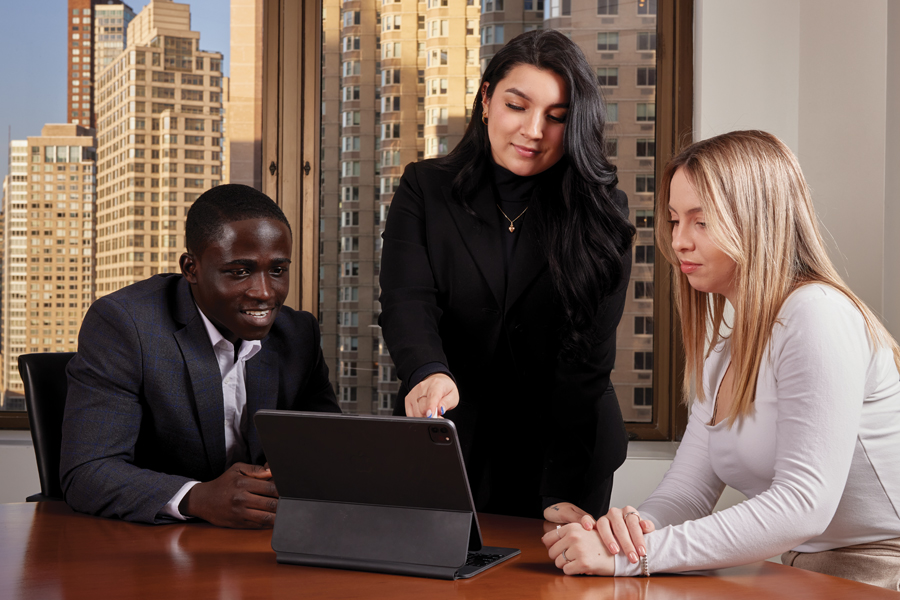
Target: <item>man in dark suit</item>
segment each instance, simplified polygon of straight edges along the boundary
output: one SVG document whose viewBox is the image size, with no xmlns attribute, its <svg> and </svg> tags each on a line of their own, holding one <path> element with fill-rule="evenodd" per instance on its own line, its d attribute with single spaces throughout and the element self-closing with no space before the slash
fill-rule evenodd
<svg viewBox="0 0 900 600">
<path fill-rule="evenodd" d="M 205 192 L 190 209 L 185 228 L 187 252 L 180 257 L 181 275 L 160 275 L 129 286 L 95 301 L 86 315 L 79 336 L 78 354 L 68 365 L 68 392 L 63 430 L 60 475 L 67 503 L 78 511 L 132 521 L 158 523 L 194 517 L 225 527 L 264 527 L 273 525 L 278 496 L 251 417 L 263 408 L 339 412 L 320 347 L 318 323 L 312 315 L 282 306 L 288 291 L 292 235 L 282 211 L 266 195 L 246 186 L 224 185 Z"/>
</svg>

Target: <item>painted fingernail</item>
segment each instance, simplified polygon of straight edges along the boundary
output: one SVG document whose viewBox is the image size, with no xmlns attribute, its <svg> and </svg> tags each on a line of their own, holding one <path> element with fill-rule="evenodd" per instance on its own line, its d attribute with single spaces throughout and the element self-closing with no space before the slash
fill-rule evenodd
<svg viewBox="0 0 900 600">
<path fill-rule="evenodd" d="M 640 556 L 645 556 L 646 554 L 646 549 L 643 545 L 638 548 L 638 552 Z"/>
<path fill-rule="evenodd" d="M 440 409 L 440 414 L 442 417 L 445 413 L 445 410 L 443 406 L 441 406 Z"/>
<path fill-rule="evenodd" d="M 427 410 L 426 415 L 427 418 L 431 418 L 432 416 L 432 412 L 429 408 L 429 410 Z"/>
<path fill-rule="evenodd" d="M 628 556 L 629 560 L 632 564 L 636 564 L 638 562 L 638 558 L 636 554 L 634 552 L 630 552 Z"/>
<path fill-rule="evenodd" d="M 620 550 L 617 544 L 613 543 L 609 546 L 611 554 L 618 554 Z"/>
</svg>

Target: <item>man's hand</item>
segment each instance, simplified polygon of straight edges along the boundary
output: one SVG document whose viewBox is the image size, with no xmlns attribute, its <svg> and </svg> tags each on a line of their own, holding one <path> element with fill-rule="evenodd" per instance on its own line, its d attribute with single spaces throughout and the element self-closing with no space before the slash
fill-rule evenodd
<svg viewBox="0 0 900 600">
<path fill-rule="evenodd" d="M 459 404 L 459 394 L 456 384 L 450 377 L 443 373 L 435 373 L 427 377 L 414 387 L 407 395 L 405 399 L 405 405 L 406 415 L 412 417 L 442 417 L 445 412 L 451 410 Z"/>
<path fill-rule="evenodd" d="M 268 467 L 240 463 L 236 463 L 213 481 L 196 484 L 185 496 L 178 507 L 182 515 L 197 517 L 216 525 L 226 527 L 260 529 L 273 527 L 279 496 Z"/>
</svg>

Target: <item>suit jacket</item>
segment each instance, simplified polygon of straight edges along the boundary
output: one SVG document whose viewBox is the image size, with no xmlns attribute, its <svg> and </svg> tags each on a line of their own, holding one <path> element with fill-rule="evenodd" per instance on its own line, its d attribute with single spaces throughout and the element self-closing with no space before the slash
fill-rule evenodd
<svg viewBox="0 0 900 600">
<path fill-rule="evenodd" d="M 191 480 L 209 481 L 221 475 L 226 469 L 222 380 L 212 345 L 187 283 L 180 275 L 162 275 L 131 285 L 96 301 L 87 312 L 79 336 L 78 352 L 68 366 L 68 391 L 63 425 L 60 476 L 67 503 L 76 510 L 97 515 L 150 523 L 161 522 L 156 515 L 185 483 Z M 265 457 L 252 418 L 256 411 L 263 408 L 339 412 L 321 350 L 318 323 L 311 314 L 282 307 L 259 352 L 246 364 L 247 426 L 246 441 L 253 464 L 265 464 Z"/>
<path fill-rule="evenodd" d="M 455 174 L 426 161 L 409 165 L 394 196 L 384 232 L 381 274 L 382 332 L 402 383 L 398 401 L 400 415 L 413 372 L 432 361 L 447 365 L 460 390 L 460 406 L 447 414 L 457 426 L 477 506 L 488 511 L 540 516 L 541 497 L 569 500 L 595 514 L 606 511 L 609 499 L 609 477 L 624 460 L 628 441 L 618 403 L 608 380 L 615 361 L 616 328 L 622 315 L 630 270 L 630 251 L 623 256 L 624 276 L 611 295 L 604 299 L 597 316 L 598 340 L 582 364 L 568 364 L 558 359 L 564 314 L 553 286 L 544 249 L 525 216 L 513 260 L 504 273 L 503 235 L 509 235 L 499 215 L 490 181 L 482 182 L 470 203 L 475 216 L 451 196 L 451 185 Z M 619 209 L 626 210 L 627 198 L 619 191 Z"/>
</svg>

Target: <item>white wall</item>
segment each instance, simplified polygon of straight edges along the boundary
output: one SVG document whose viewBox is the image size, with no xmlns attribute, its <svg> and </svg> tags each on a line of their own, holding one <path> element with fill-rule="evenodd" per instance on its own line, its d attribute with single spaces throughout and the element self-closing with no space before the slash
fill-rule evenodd
<svg viewBox="0 0 900 600">
<path fill-rule="evenodd" d="M 897 0 L 762 0 L 697 0 L 695 6 L 695 139 L 703 139 L 735 129 L 763 129 L 780 137 L 797 155 L 810 186 L 833 261 L 852 289 L 882 318 L 895 337 L 900 337 L 900 283 L 897 261 L 900 256 L 900 237 L 890 234 L 900 228 L 900 117 L 896 113 L 900 100 L 900 6 Z"/>
</svg>

